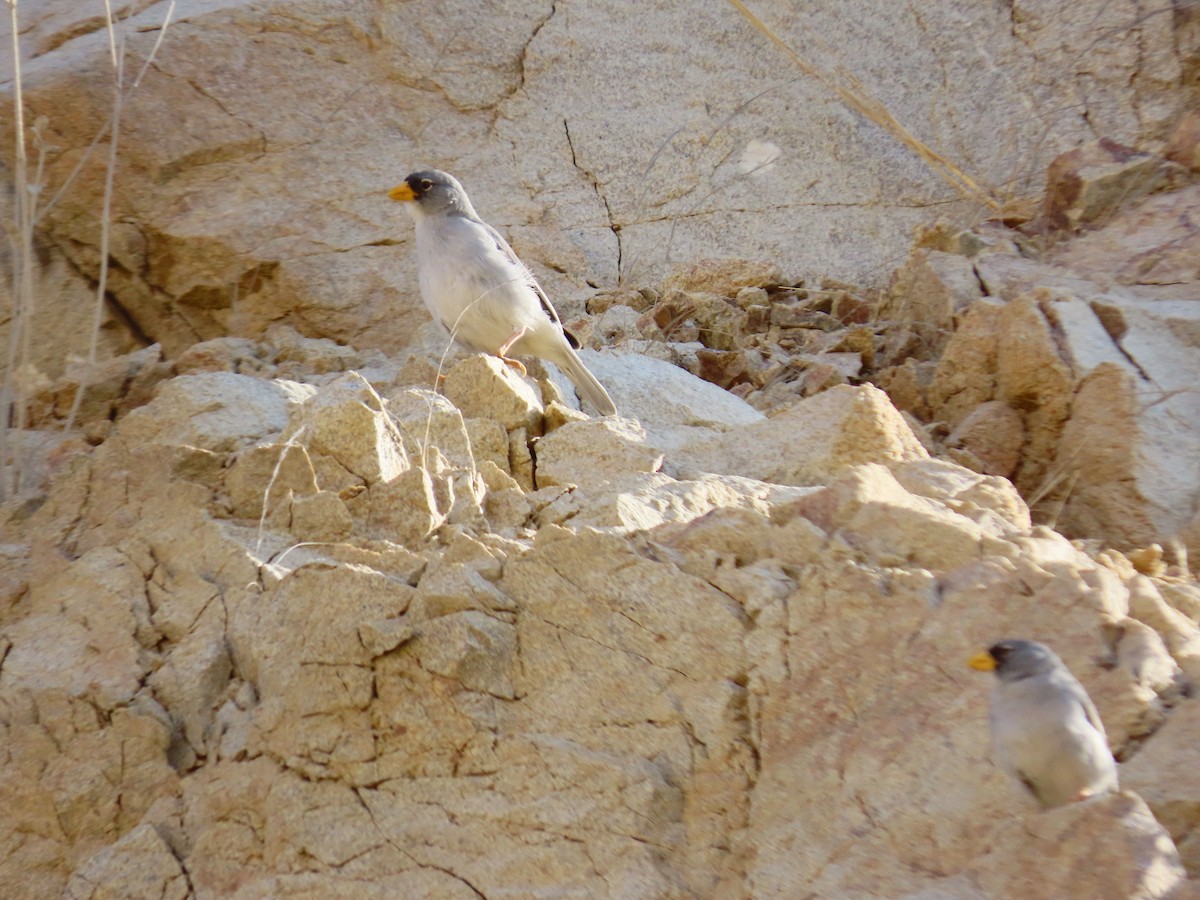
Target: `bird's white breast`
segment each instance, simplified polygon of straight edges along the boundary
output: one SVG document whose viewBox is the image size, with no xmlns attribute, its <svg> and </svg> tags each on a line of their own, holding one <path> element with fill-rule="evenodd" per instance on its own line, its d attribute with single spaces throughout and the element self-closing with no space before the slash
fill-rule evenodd
<svg viewBox="0 0 1200 900">
<path fill-rule="evenodd" d="M 1083 701 L 1083 688 L 1070 676 L 1062 672 L 1023 679 L 1012 683 L 998 682 L 993 689 L 991 714 L 993 751 L 996 763 L 1016 777 L 1030 781 L 1044 800 L 1053 804 L 1071 799 L 1083 789 L 1100 789 L 1111 777 L 1115 782 L 1115 769 L 1105 736 L 1089 720 Z"/>
<path fill-rule="evenodd" d="M 449 329 L 459 341 L 477 350 L 494 353 L 518 328 L 536 321 L 540 315 L 540 303 L 529 285 L 527 270 L 513 262 L 498 248 L 490 234 L 479 224 L 463 217 L 426 217 L 416 222 L 419 280 L 422 296 L 432 315 Z"/>
</svg>

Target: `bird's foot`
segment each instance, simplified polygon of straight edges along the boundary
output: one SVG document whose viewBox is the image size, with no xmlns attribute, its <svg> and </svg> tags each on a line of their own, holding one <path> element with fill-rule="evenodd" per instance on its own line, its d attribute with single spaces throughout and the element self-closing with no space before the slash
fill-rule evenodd
<svg viewBox="0 0 1200 900">
<path fill-rule="evenodd" d="M 530 329 L 529 326 L 523 326 L 514 332 L 500 347 L 497 352 L 497 356 L 507 361 L 507 354 L 514 344 L 528 333 Z"/>
<path fill-rule="evenodd" d="M 528 373 L 526 368 L 520 361 L 502 356 L 500 357 L 502 362 L 514 369 L 521 377 L 525 377 Z"/>
</svg>

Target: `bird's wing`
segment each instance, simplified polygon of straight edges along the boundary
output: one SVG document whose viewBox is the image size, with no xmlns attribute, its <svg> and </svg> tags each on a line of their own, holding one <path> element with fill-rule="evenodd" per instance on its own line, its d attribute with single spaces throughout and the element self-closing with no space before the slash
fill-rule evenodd
<svg viewBox="0 0 1200 900">
<path fill-rule="evenodd" d="M 1093 702 L 1080 682 L 1068 671 L 1064 670 L 1057 680 L 1062 689 L 1065 689 L 1071 698 L 1080 705 L 1088 721 L 1102 737 L 1106 737 L 1106 732 L 1103 723 Z"/>
<path fill-rule="evenodd" d="M 1082 691 L 1081 702 L 1085 713 L 1090 723 L 1103 738 L 1107 739 L 1107 735 L 1102 721 L 1094 704 L 1086 693 Z"/>
<path fill-rule="evenodd" d="M 530 270 L 518 257 L 507 242 L 495 228 L 481 221 L 482 225 L 488 234 L 494 241 L 498 250 L 515 266 L 525 274 L 528 284 L 532 288 L 539 298 L 542 306 L 552 321 L 561 327 L 561 321 L 554 307 Z"/>
<path fill-rule="evenodd" d="M 1030 793 L 1034 798 L 1040 801 L 1042 799 L 1037 787 L 1032 779 L 1021 770 L 1018 767 L 1015 771 L 1017 779 Z"/>
</svg>

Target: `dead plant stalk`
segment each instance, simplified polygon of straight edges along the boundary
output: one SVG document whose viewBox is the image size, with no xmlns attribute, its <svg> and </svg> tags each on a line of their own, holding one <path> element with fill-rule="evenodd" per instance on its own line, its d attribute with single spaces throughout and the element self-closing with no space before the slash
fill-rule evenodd
<svg viewBox="0 0 1200 900">
<path fill-rule="evenodd" d="M 109 156 L 106 168 L 100 224 L 99 271 L 87 363 L 81 374 L 66 424 L 67 432 L 73 429 L 90 376 L 96 365 L 99 335 L 103 320 L 108 276 L 113 186 L 118 159 L 120 123 L 127 92 L 137 88 L 159 49 L 175 9 L 175 0 L 171 0 L 151 51 L 131 85 L 125 86 L 125 29 L 118 35 L 109 0 L 105 0 L 106 23 L 109 39 L 110 54 L 114 71 L 113 111 L 110 123 Z"/>
<path fill-rule="evenodd" d="M 15 149 L 14 172 L 15 220 L 7 231 L 13 253 L 13 305 L 6 362 L 6 376 L 0 387 L 0 473 L 0 501 L 23 490 L 28 460 L 12 446 L 11 433 L 26 431 L 29 426 L 29 398 L 23 385 L 33 358 L 33 316 L 36 308 L 34 234 L 40 216 L 52 207 L 80 171 L 87 152 L 47 204 L 39 211 L 36 204 L 43 188 L 43 169 L 46 151 L 41 139 L 42 118 L 32 127 L 40 149 L 35 177 L 30 181 L 20 49 L 19 0 L 7 0 L 12 40 Z M 133 82 L 126 86 L 124 24 L 114 19 L 110 0 L 103 0 L 114 79 L 113 111 L 97 134 L 88 152 L 108 133 L 109 145 L 100 218 L 99 273 L 87 362 L 81 373 L 65 428 L 73 431 L 92 369 L 97 361 L 99 331 L 102 325 L 108 275 L 114 177 L 118 160 L 120 119 L 128 92 L 138 87 L 157 54 L 174 12 L 176 0 L 170 0 L 154 45 Z"/>
<path fill-rule="evenodd" d="M 35 298 L 33 286 L 34 259 L 32 234 L 33 198 L 28 180 L 28 161 L 26 148 L 18 21 L 17 0 L 8 0 L 12 38 L 14 90 L 15 162 L 16 228 L 10 239 L 14 244 L 13 303 L 7 363 L 7 376 L 0 391 L 0 466 L 10 465 L 11 478 L 0 478 L 0 500 L 5 499 L 10 489 L 14 494 L 22 489 L 23 460 L 10 456 L 9 429 L 23 430 L 27 427 L 28 405 L 19 386 L 20 370 L 31 359 L 32 341 L 31 335 Z"/>
<path fill-rule="evenodd" d="M 1001 209 L 1002 203 L 954 163 L 917 138 L 891 114 L 884 104 L 870 93 L 859 79 L 848 71 L 839 71 L 837 75 L 823 69 L 802 57 L 750 10 L 742 0 L 727 0 L 735 9 L 787 56 L 802 71 L 833 92 L 846 106 L 880 126 L 906 146 L 967 199 L 982 203 L 995 210 Z"/>
</svg>

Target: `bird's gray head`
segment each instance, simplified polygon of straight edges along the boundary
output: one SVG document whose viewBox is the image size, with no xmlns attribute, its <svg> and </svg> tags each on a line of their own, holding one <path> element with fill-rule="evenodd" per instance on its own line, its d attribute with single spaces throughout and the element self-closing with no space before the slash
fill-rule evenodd
<svg viewBox="0 0 1200 900">
<path fill-rule="evenodd" d="M 980 670 L 993 671 L 1001 681 L 1011 682 L 1046 673 L 1064 666 L 1058 656 L 1048 647 L 1040 642 L 1017 639 L 1007 639 L 995 643 L 985 651 L 975 655 L 969 662 L 972 667 Z"/>
<path fill-rule="evenodd" d="M 477 217 L 464 189 L 457 179 L 443 171 L 432 169 L 411 173 L 402 183 L 391 190 L 388 195 L 391 199 L 407 203 L 410 212 L 416 219 L 435 214 L 460 215 Z"/>
</svg>

